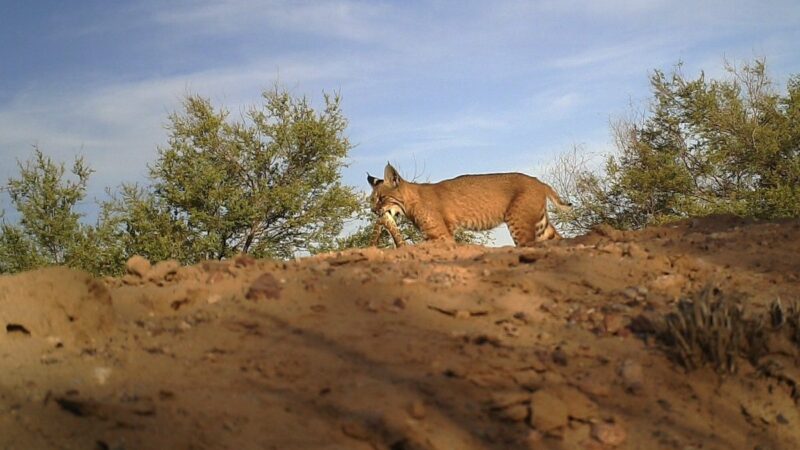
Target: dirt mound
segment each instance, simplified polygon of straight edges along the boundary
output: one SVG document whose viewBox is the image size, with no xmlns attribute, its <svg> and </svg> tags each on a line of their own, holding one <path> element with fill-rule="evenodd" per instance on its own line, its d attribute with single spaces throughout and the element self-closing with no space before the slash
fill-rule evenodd
<svg viewBox="0 0 800 450">
<path fill-rule="evenodd" d="M 113 329 L 114 316 L 111 295 L 105 284 L 85 273 L 56 267 L 31 272 L 12 277 L 0 277 L 0 322 L 5 328 L 5 333 L 0 334 L 0 345 L 12 345 L 5 340 L 19 338 L 46 342 L 52 345 L 89 348 L 102 343 Z"/>
<path fill-rule="evenodd" d="M 736 372 L 720 374 L 715 365 L 691 358 L 699 368 L 688 372 L 657 337 L 654 324 L 714 285 L 714 292 L 741 299 L 749 314 L 767 314 L 778 297 L 787 305 L 800 291 L 800 221 L 760 222 L 717 216 L 630 233 L 605 228 L 586 236 L 525 249 L 425 244 L 394 250 L 361 249 L 286 262 L 257 261 L 246 256 L 189 267 L 132 260 L 123 279 L 93 280 L 78 272 L 56 269 L 0 278 L 0 324 L 6 327 L 0 362 L 0 446 L 12 448 L 262 448 L 421 449 L 538 448 L 571 449 L 647 448 L 706 449 L 800 447 L 798 399 L 798 349 L 791 339 L 769 340 L 758 361 L 736 360 Z"/>
</svg>

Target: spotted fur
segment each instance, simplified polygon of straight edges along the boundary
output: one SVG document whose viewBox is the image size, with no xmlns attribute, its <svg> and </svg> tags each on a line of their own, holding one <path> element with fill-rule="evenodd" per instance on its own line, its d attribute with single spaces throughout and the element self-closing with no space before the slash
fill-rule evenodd
<svg viewBox="0 0 800 450">
<path fill-rule="evenodd" d="M 381 216 L 387 213 L 391 215 L 402 214 L 412 221 L 428 240 L 453 240 L 455 231 L 460 228 L 479 231 L 491 229 L 505 222 L 516 245 L 529 246 L 541 241 L 561 238 L 547 217 L 547 199 L 560 208 L 569 207 L 550 186 L 533 177 L 519 173 L 508 173 L 465 175 L 435 183 L 416 183 L 405 181 L 391 165 L 387 163 L 383 180 L 368 175 L 368 181 L 372 188 L 371 200 L 373 211 Z"/>
</svg>

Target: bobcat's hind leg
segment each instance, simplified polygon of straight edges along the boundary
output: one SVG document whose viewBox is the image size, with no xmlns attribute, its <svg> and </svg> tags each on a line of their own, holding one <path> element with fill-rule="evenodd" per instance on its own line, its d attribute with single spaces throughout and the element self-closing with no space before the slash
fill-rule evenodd
<svg viewBox="0 0 800 450">
<path fill-rule="evenodd" d="M 546 211 L 546 200 L 543 198 L 535 198 L 529 195 L 523 195 L 513 201 L 506 214 L 505 221 L 508 227 L 513 240 L 517 246 L 532 246 L 537 242 L 555 238 L 559 235 L 549 222 Z"/>
</svg>

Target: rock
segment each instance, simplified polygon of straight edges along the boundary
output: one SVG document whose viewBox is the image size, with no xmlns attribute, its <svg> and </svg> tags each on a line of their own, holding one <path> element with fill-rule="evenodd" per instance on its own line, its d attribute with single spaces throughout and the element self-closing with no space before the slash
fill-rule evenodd
<svg viewBox="0 0 800 450">
<path fill-rule="evenodd" d="M 615 334 L 624 327 L 624 318 L 617 314 L 606 314 L 603 319 L 604 328 L 607 333 L 611 334 Z"/>
<path fill-rule="evenodd" d="M 574 386 L 582 392 L 588 395 L 598 397 L 607 397 L 610 393 L 610 388 L 607 383 L 603 383 L 593 377 L 587 377 L 573 384 Z"/>
<path fill-rule="evenodd" d="M 617 256 L 619 257 L 623 256 L 623 250 L 619 244 L 613 243 L 607 243 L 596 247 L 599 251 L 610 254 L 613 256 Z"/>
<path fill-rule="evenodd" d="M 626 359 L 621 364 L 618 371 L 624 385 L 629 391 L 636 392 L 642 389 L 644 381 L 643 370 L 641 364 L 631 359 Z"/>
<path fill-rule="evenodd" d="M 529 414 L 529 404 L 516 404 L 503 409 L 500 412 L 500 416 L 504 419 L 508 421 L 515 422 L 521 422 L 526 420 Z"/>
<path fill-rule="evenodd" d="M 420 400 L 414 400 L 409 407 L 409 414 L 415 419 L 423 419 L 426 415 L 426 409 L 424 403 Z"/>
<path fill-rule="evenodd" d="M 464 310 L 458 310 L 454 312 L 454 317 L 458 319 L 467 319 L 471 317 L 471 315 L 470 311 Z"/>
<path fill-rule="evenodd" d="M 621 291 L 621 294 L 629 300 L 633 301 L 638 300 L 639 296 L 639 293 L 636 288 L 632 287 L 628 287 Z"/>
<path fill-rule="evenodd" d="M 280 298 L 282 287 L 279 281 L 270 273 L 266 271 L 253 282 L 246 295 L 247 300 L 272 299 L 276 299 Z"/>
<path fill-rule="evenodd" d="M 515 390 L 513 391 L 501 391 L 492 393 L 491 398 L 491 404 L 494 409 L 500 409 L 508 407 L 512 405 L 527 403 L 531 398 L 531 394 L 526 391 Z"/>
<path fill-rule="evenodd" d="M 560 399 L 567 408 L 569 417 L 571 418 L 585 421 L 598 416 L 599 410 L 596 404 L 580 391 L 572 387 L 562 385 L 550 390 Z"/>
<path fill-rule="evenodd" d="M 627 434 L 623 427 L 619 424 L 611 423 L 597 423 L 592 426 L 591 436 L 605 445 L 615 447 L 621 445 L 626 440 Z"/>
<path fill-rule="evenodd" d="M 152 267 L 148 274 L 148 280 L 155 282 L 166 281 L 172 280 L 177 272 L 181 267 L 179 262 L 175 260 L 164 260 L 166 261 L 161 261 Z"/>
<path fill-rule="evenodd" d="M 111 375 L 112 371 L 109 367 L 95 367 L 93 371 L 93 377 L 99 385 L 104 385 L 107 381 Z"/>
<path fill-rule="evenodd" d="M 355 439 L 360 440 L 369 440 L 369 430 L 363 424 L 355 422 L 345 422 L 341 427 L 343 433 L 348 436 Z"/>
<path fill-rule="evenodd" d="M 143 278 L 147 275 L 151 268 L 151 263 L 145 258 L 139 255 L 133 255 L 126 263 L 125 268 L 127 273 Z"/>
<path fill-rule="evenodd" d="M 681 293 L 687 282 L 687 278 L 680 274 L 667 274 L 659 276 L 649 283 L 651 290 L 662 294 L 672 298 L 677 298 Z"/>
<path fill-rule="evenodd" d="M 537 430 L 531 430 L 526 437 L 526 440 L 532 450 L 533 449 L 540 448 L 541 442 L 544 438 L 544 434 Z"/>
<path fill-rule="evenodd" d="M 535 370 L 523 370 L 513 374 L 514 381 L 521 387 L 530 391 L 534 391 L 541 388 L 544 383 L 544 376 Z"/>
<path fill-rule="evenodd" d="M 529 425 L 540 432 L 547 434 L 552 432 L 567 425 L 569 420 L 569 415 L 568 406 L 558 397 L 554 393 L 543 389 L 532 394 L 530 403 L 531 407 L 531 414 L 529 420 Z"/>
<path fill-rule="evenodd" d="M 623 251 L 623 255 L 628 256 L 635 259 L 646 259 L 648 255 L 647 251 L 641 247 L 637 244 L 631 242 L 626 245 Z"/>
</svg>

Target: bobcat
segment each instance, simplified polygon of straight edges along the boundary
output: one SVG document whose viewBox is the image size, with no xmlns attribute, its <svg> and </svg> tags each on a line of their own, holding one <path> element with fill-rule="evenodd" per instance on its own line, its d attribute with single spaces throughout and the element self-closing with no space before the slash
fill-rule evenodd
<svg viewBox="0 0 800 450">
<path fill-rule="evenodd" d="M 367 174 L 367 179 L 372 188 L 371 201 L 373 211 L 381 217 L 388 212 L 392 216 L 402 214 L 412 221 L 428 240 L 454 240 L 455 229 L 462 228 L 478 231 L 491 229 L 505 222 L 508 226 L 512 238 L 517 246 L 529 246 L 541 241 L 561 238 L 554 227 L 549 223 L 547 215 L 547 198 L 560 208 L 567 208 L 572 205 L 563 201 L 551 187 L 534 177 L 519 173 L 509 173 L 465 175 L 435 183 L 416 183 L 405 181 L 390 163 L 386 165 L 383 181 Z"/>
</svg>

